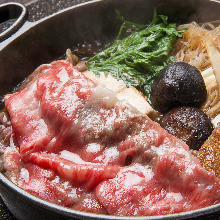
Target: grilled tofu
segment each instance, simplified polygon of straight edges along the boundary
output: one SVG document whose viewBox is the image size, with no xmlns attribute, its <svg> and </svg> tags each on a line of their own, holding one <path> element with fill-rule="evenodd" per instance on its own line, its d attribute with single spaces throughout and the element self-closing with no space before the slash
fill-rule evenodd
<svg viewBox="0 0 220 220">
<path fill-rule="evenodd" d="M 198 152 L 197 156 L 200 161 L 200 162 L 204 168 L 205 168 L 209 171 L 213 171 L 217 177 L 220 177 L 220 153 L 219 155 L 220 149 L 220 123 L 218 123 L 216 128 L 214 129 L 212 133 L 206 141 L 201 147 Z"/>
</svg>

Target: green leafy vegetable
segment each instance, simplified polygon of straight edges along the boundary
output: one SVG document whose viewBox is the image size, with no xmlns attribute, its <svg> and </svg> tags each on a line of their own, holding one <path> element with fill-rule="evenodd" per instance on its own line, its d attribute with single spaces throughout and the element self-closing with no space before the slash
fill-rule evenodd
<svg viewBox="0 0 220 220">
<path fill-rule="evenodd" d="M 106 75 L 110 74 L 117 79 L 121 79 L 125 82 L 127 86 L 133 86 L 142 91 L 147 96 L 149 96 L 152 82 L 159 72 L 162 69 L 171 62 L 174 62 L 174 57 L 168 55 L 173 48 L 172 45 L 175 40 L 182 36 L 182 32 L 177 30 L 175 23 L 168 23 L 168 17 L 161 15 L 159 15 L 155 12 L 151 23 L 147 25 L 143 25 L 125 21 L 118 11 L 116 11 L 119 18 L 123 22 L 116 40 L 110 47 L 104 50 L 88 60 L 87 65 L 89 70 L 93 71 L 97 76 L 101 72 L 105 72 Z M 133 33 L 126 37 L 122 38 L 123 32 L 128 29 L 132 29 Z"/>
</svg>

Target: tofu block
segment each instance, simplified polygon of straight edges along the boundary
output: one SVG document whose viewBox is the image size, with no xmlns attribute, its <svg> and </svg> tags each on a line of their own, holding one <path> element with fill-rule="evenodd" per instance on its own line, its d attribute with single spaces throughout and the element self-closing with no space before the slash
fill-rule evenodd
<svg viewBox="0 0 220 220">
<path fill-rule="evenodd" d="M 111 90 L 116 93 L 116 97 L 120 100 L 125 100 L 143 114 L 147 115 L 151 114 L 154 110 L 153 109 L 147 101 L 145 97 L 135 88 L 131 86 L 128 89 L 125 84 L 122 80 L 118 80 L 113 77 L 110 75 L 106 76 L 103 72 L 100 73 L 100 77 L 97 77 L 94 73 L 90 71 L 87 71 L 83 73 L 90 79 L 96 83 L 105 85 L 106 88 Z"/>
</svg>

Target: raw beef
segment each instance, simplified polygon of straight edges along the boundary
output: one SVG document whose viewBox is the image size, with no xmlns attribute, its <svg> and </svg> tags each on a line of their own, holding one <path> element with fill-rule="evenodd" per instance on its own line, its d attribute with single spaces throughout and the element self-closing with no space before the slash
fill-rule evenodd
<svg viewBox="0 0 220 220">
<path fill-rule="evenodd" d="M 81 73 L 67 61 L 57 61 L 39 68 L 32 79 L 23 90 L 5 97 L 5 104 L 11 119 L 10 131 L 14 141 L 15 146 L 9 145 L 4 154 L 4 168 L 8 178 L 26 190 L 46 200 L 68 207 L 79 210 L 97 213 L 125 216 L 143 216 L 171 214 L 197 209 L 219 203 L 220 199 L 220 181 L 214 174 L 203 169 L 199 162 L 190 152 L 188 147 L 185 143 L 169 134 L 155 122 L 139 112 L 125 101 L 118 100 L 114 92 L 102 86 L 96 84 Z"/>
</svg>

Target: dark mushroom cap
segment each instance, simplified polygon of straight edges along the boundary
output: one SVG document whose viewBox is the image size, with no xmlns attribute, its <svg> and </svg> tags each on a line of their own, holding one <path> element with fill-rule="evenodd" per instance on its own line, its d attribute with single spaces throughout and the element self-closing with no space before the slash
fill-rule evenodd
<svg viewBox="0 0 220 220">
<path fill-rule="evenodd" d="M 203 104 L 206 99 L 207 93 L 204 81 L 202 76 L 199 70 L 195 67 L 183 62 L 179 62 L 170 64 L 160 71 L 160 72 L 153 83 L 151 93 L 151 99 L 152 107 L 163 114 L 173 108 L 183 106 L 187 106 L 199 108 Z"/>
<path fill-rule="evenodd" d="M 160 125 L 171 134 L 181 139 L 188 144 L 189 147 L 194 150 L 198 150 L 205 141 L 211 134 L 213 130 L 213 126 L 211 121 L 209 117 L 202 111 L 199 109 L 191 107 L 180 107 L 171 110 L 162 117 L 160 121 Z"/>
</svg>

